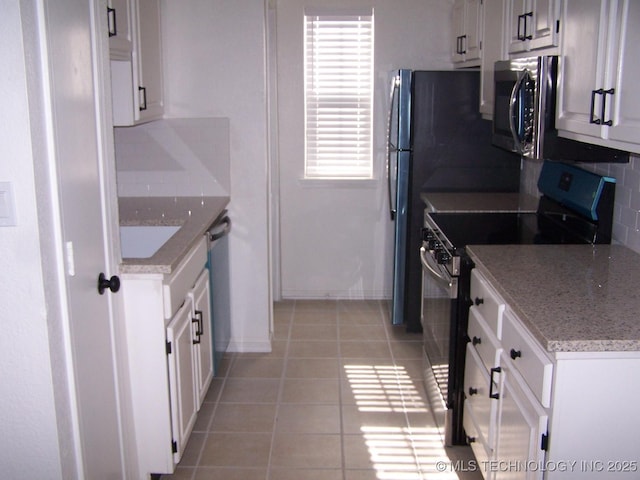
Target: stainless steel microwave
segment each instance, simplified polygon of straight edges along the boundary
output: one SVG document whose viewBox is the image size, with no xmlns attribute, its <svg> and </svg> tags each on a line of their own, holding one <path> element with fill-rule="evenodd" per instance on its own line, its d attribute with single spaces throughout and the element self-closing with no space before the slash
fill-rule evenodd
<svg viewBox="0 0 640 480">
<path fill-rule="evenodd" d="M 555 127 L 556 99 L 559 64 L 562 60 L 557 56 L 540 56 L 538 57 L 522 58 L 496 62 L 494 68 L 494 107 L 492 141 L 494 145 L 521 155 L 526 158 L 597 163 L 627 163 L 630 156 L 628 152 L 597 145 L 584 143 L 559 136 Z"/>
<path fill-rule="evenodd" d="M 494 70 L 495 93 L 493 123 L 493 144 L 502 148 L 529 158 L 544 158 L 544 149 L 545 133 L 550 130 L 555 130 L 555 103 L 558 63 L 558 56 L 539 56 L 541 57 L 522 58 L 496 62 Z"/>
</svg>

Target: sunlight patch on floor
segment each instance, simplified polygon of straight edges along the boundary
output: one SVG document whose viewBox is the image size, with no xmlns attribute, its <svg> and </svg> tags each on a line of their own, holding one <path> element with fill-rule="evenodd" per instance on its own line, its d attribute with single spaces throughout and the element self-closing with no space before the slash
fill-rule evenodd
<svg viewBox="0 0 640 480">
<path fill-rule="evenodd" d="M 451 471 L 443 472 L 438 466 L 449 462 L 438 429 L 427 425 L 433 422 L 429 408 L 405 368 L 401 366 L 352 364 L 344 366 L 345 372 L 359 411 L 368 413 L 377 412 L 382 418 L 385 413 L 402 412 L 406 414 L 406 426 L 382 425 L 378 422 L 374 425 L 363 424 L 360 428 L 373 467 L 379 480 L 423 480 L 436 474 L 439 480 L 458 479 L 457 475 Z M 412 415 L 412 422 L 416 421 L 415 413 L 425 414 L 424 426 L 411 426 L 408 415 Z"/>
</svg>

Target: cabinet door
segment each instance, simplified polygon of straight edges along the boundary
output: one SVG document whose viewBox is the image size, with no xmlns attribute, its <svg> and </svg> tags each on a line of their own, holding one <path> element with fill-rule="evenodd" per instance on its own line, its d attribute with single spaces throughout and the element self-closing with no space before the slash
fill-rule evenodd
<svg viewBox="0 0 640 480">
<path fill-rule="evenodd" d="M 478 432 L 478 441 L 486 446 L 487 452 L 491 453 L 495 447 L 495 430 L 497 418 L 497 401 L 489 396 L 490 390 L 494 392 L 498 392 L 498 386 L 495 382 L 492 389 L 490 389 L 490 377 L 474 347 L 469 343 L 467 347 L 464 380 L 465 406 L 472 412 Z M 498 376 L 494 374 L 494 381 L 499 381 Z"/>
<path fill-rule="evenodd" d="M 176 463 L 180 460 L 190 434 L 193 428 L 196 418 L 197 407 L 196 402 L 196 392 L 195 363 L 192 332 L 193 328 L 192 316 L 193 304 L 191 298 L 187 297 L 184 303 L 167 327 L 168 357 L 169 376 L 173 440 L 176 444 L 174 458 Z"/>
<path fill-rule="evenodd" d="M 494 103 L 494 65 L 496 61 L 507 59 L 505 44 L 505 24 L 506 0 L 484 0 L 483 7 L 483 20 L 481 74 L 481 88 L 480 111 L 484 118 L 489 119 L 493 117 Z"/>
<path fill-rule="evenodd" d="M 515 53 L 523 51 L 526 51 L 526 42 L 523 38 L 525 33 L 524 31 L 525 27 L 523 23 L 526 18 L 527 9 L 528 5 L 526 0 L 509 0 L 511 4 L 509 13 L 508 34 L 509 47 L 508 50 L 509 53 Z"/>
<path fill-rule="evenodd" d="M 496 460 L 502 465 L 514 465 L 523 466 L 530 465 L 543 466 L 545 452 L 542 448 L 542 435 L 546 434 L 548 418 L 546 413 L 528 390 L 524 382 L 515 371 L 508 366 L 507 359 L 504 357 L 502 369 L 502 382 L 496 452 Z M 544 468 L 514 468 L 512 469 L 497 469 L 495 478 L 501 480 L 532 479 L 542 479 Z"/>
<path fill-rule="evenodd" d="M 480 40 L 481 36 L 482 4 L 481 0 L 459 0 L 454 4 L 453 13 L 453 29 L 454 33 L 453 44 L 453 63 L 462 64 L 457 66 L 475 66 L 480 65 L 478 61 L 481 57 Z"/>
<path fill-rule="evenodd" d="M 465 49 L 466 50 L 465 58 L 466 62 L 480 59 L 481 55 L 481 50 L 480 46 L 482 27 L 482 0 L 466 0 L 465 11 L 465 32 L 466 36 Z"/>
<path fill-rule="evenodd" d="M 560 61 L 559 84 L 557 100 L 557 118 L 556 125 L 558 129 L 600 138 L 602 134 L 602 126 L 590 122 L 592 110 L 593 91 L 604 87 L 605 82 L 607 37 L 609 33 L 609 1 L 591 0 L 564 0 L 562 36 L 562 56 Z M 599 100 L 594 105 L 595 111 L 600 112 Z"/>
<path fill-rule="evenodd" d="M 544 49 L 558 45 L 557 23 L 559 19 L 559 0 L 514 0 L 511 5 L 509 43 L 509 53 L 516 53 Z"/>
<path fill-rule="evenodd" d="M 201 274 L 189 295 L 192 299 L 194 308 L 193 317 L 197 321 L 193 325 L 193 336 L 196 382 L 196 397 L 198 409 L 202 405 L 213 376 L 213 358 L 211 322 L 209 272 L 206 268 Z"/>
<path fill-rule="evenodd" d="M 637 49 L 640 44 L 640 2 L 633 0 L 626 0 L 620 3 L 617 15 L 617 23 L 618 27 L 615 31 L 617 36 L 611 50 L 614 54 L 614 63 L 612 71 L 617 73 L 618 77 L 615 83 L 615 92 L 611 106 L 613 125 L 607 129 L 609 139 L 640 144 L 640 95 L 638 95 L 638 80 L 640 76 L 640 60 Z M 604 88 L 610 88 L 609 84 Z"/>
<path fill-rule="evenodd" d="M 452 52 L 452 59 L 454 63 L 459 63 L 464 61 L 462 39 L 465 33 L 465 0 L 458 0 L 454 3 L 453 10 L 453 16 L 452 21 L 453 25 Z"/>
<path fill-rule="evenodd" d="M 107 0 L 109 35 L 109 45 L 112 58 L 123 55 L 130 56 L 132 48 L 131 5 L 130 0 Z"/>
<path fill-rule="evenodd" d="M 130 54 L 124 56 L 112 54 L 111 71 L 113 118 L 114 126 L 129 126 L 160 118 L 163 114 L 163 78 L 161 53 L 160 14 L 160 5 L 159 0 L 127 0 L 132 2 L 131 17 L 133 48 Z"/>
<path fill-rule="evenodd" d="M 163 113 L 163 85 L 160 24 L 161 25 L 159 0 L 137 0 L 138 35 L 136 48 L 138 72 L 138 114 L 140 122 L 161 117 Z"/>
</svg>

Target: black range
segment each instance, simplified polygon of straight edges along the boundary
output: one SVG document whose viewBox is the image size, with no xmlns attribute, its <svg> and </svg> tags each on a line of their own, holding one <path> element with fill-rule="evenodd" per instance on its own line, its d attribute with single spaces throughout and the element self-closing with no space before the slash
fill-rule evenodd
<svg viewBox="0 0 640 480">
<path fill-rule="evenodd" d="M 423 293 L 421 317 L 424 341 L 425 378 L 430 398 L 441 404 L 442 416 L 437 414 L 439 404 L 433 406 L 438 422 L 443 427 L 446 444 L 465 444 L 466 440 L 462 426 L 463 384 L 467 324 L 470 301 L 470 274 L 474 265 L 465 252 L 466 245 L 549 244 L 582 244 L 611 242 L 615 179 L 594 174 L 571 165 L 555 162 L 544 162 L 537 186 L 542 194 L 536 213 L 475 212 L 451 213 L 425 212 L 422 246 L 420 252 L 423 268 Z"/>
</svg>

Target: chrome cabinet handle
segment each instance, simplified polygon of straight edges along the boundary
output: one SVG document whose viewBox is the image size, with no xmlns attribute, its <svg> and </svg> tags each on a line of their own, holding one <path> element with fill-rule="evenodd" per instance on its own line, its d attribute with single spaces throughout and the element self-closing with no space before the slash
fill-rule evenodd
<svg viewBox="0 0 640 480">
<path fill-rule="evenodd" d="M 146 87 L 139 86 L 138 88 L 139 92 L 139 95 L 142 94 L 140 98 L 140 102 L 139 111 L 143 111 L 147 109 L 147 104 Z"/>
<path fill-rule="evenodd" d="M 523 41 L 532 39 L 532 34 L 527 35 L 527 17 L 533 17 L 533 12 L 528 12 L 518 16 L 517 39 Z M 524 31 L 521 35 L 521 24 L 524 26 L 523 31 Z"/>
<path fill-rule="evenodd" d="M 607 90 L 603 90 L 602 94 L 603 96 L 602 105 L 601 116 L 602 120 L 602 124 L 608 126 L 612 126 L 613 122 L 612 120 L 605 121 L 604 119 L 606 115 L 606 97 L 608 94 L 613 95 L 616 89 L 612 88 Z"/>
<path fill-rule="evenodd" d="M 467 37 L 467 35 L 462 35 L 457 37 L 456 38 L 456 53 L 461 55 L 466 54 L 466 50 L 465 45 Z"/>
<path fill-rule="evenodd" d="M 195 336 L 198 338 L 193 339 L 192 342 L 194 345 L 202 343 L 200 338 L 203 334 L 203 312 L 198 310 L 195 311 L 196 318 L 192 318 L 192 323 L 196 323 L 196 329 Z"/>
<path fill-rule="evenodd" d="M 600 88 L 591 92 L 591 97 L 590 114 L 589 123 L 599 125 L 603 125 L 610 126 L 614 123 L 612 120 L 605 121 L 604 119 L 606 115 L 606 95 L 612 95 L 615 93 L 615 89 L 613 88 L 606 90 Z M 595 99 L 596 95 L 602 95 L 601 112 L 600 118 L 595 117 Z"/>
<path fill-rule="evenodd" d="M 108 32 L 108 37 L 112 37 L 117 35 L 116 12 L 117 11 L 113 8 L 107 7 Z"/>
<path fill-rule="evenodd" d="M 501 367 L 495 367 L 490 369 L 490 386 L 489 397 L 493 399 L 499 399 L 499 394 L 498 392 L 494 393 L 493 391 L 493 387 L 495 383 L 494 378 L 494 373 L 500 373 L 501 371 Z"/>
<path fill-rule="evenodd" d="M 603 93 L 603 89 L 599 89 L 597 90 L 592 90 L 591 95 L 590 116 L 589 123 L 594 124 L 600 125 L 602 123 L 601 119 L 595 117 L 595 97 L 596 95 L 600 95 Z"/>
</svg>

